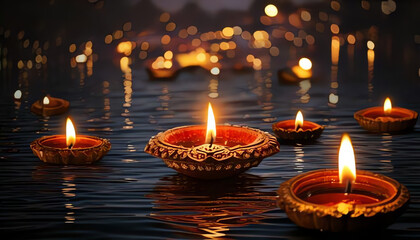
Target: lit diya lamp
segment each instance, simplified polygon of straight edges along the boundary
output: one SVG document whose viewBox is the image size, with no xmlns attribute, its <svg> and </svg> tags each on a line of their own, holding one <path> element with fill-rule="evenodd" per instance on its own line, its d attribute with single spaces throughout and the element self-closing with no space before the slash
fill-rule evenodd
<svg viewBox="0 0 420 240">
<path fill-rule="evenodd" d="M 185 126 L 174 128 L 158 134 L 150 139 L 144 150 L 146 152 L 163 160 L 168 167 L 172 168 L 181 173 L 192 177 L 204 179 L 214 179 L 230 177 L 241 173 L 252 167 L 258 166 L 261 161 L 265 158 L 279 152 L 279 145 L 275 137 L 266 132 L 248 127 L 225 125 L 216 125 L 212 108 L 209 103 L 207 126 Z"/>
<path fill-rule="evenodd" d="M 319 138 L 323 131 L 324 127 L 316 123 L 309 121 L 304 121 L 303 115 L 299 110 L 297 114 L 295 120 L 286 120 L 277 122 L 272 125 L 272 128 L 275 134 L 281 141 L 293 143 L 309 143 L 314 141 Z"/>
<path fill-rule="evenodd" d="M 418 117 L 418 113 L 412 110 L 404 108 L 397 107 L 393 107 L 389 98 L 386 98 L 385 102 L 383 107 L 373 107 L 365 109 L 358 111 L 354 114 L 354 118 L 358 121 L 359 125 L 365 129 L 372 132 L 400 132 L 412 129 L 415 125 Z"/>
<path fill-rule="evenodd" d="M 359 231 L 385 227 L 394 222 L 397 217 L 401 215 L 408 206 L 410 195 L 406 187 L 395 180 L 380 174 L 360 170 L 356 171 L 354 153 L 350 137 L 344 133 L 339 151 L 339 170 L 321 169 L 301 174 L 281 184 L 278 190 L 278 206 L 285 211 L 290 219 L 299 226 L 310 229 L 315 229 L 335 232 L 346 231 Z"/>
<path fill-rule="evenodd" d="M 49 96 L 45 96 L 42 100 L 38 100 L 32 104 L 31 109 L 32 112 L 38 115 L 49 116 L 53 115 L 57 115 L 65 113 L 68 109 L 70 103 L 66 100 Z"/>
<path fill-rule="evenodd" d="M 302 80 L 309 79 L 312 77 L 312 63 L 310 59 L 306 58 L 301 58 L 299 61 L 298 65 L 294 66 L 291 68 L 287 68 L 279 70 L 278 73 L 279 80 L 285 83 L 296 83 Z"/>
<path fill-rule="evenodd" d="M 34 154 L 41 160 L 48 163 L 59 164 L 64 164 L 79 165 L 90 164 L 99 160 L 110 150 L 111 146 L 110 142 L 108 140 L 92 136 L 79 135 L 76 137 L 75 129 L 71 120 L 67 117 L 66 126 L 66 135 L 61 135 L 45 136 L 37 139 L 30 144 L 30 146 Z"/>
</svg>

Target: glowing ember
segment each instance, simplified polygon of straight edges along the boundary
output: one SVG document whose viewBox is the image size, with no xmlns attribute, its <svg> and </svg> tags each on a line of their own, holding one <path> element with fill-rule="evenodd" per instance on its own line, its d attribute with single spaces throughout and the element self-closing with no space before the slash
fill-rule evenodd
<svg viewBox="0 0 420 240">
<path fill-rule="evenodd" d="M 75 145 L 76 139 L 76 135 L 74 126 L 70 118 L 67 118 L 66 125 L 66 144 L 69 149 L 70 149 Z"/>
<path fill-rule="evenodd" d="M 348 181 L 353 182 L 356 180 L 356 170 L 355 161 L 354 150 L 352 145 L 351 140 L 348 134 L 343 134 L 340 147 L 339 150 L 339 177 L 340 183 L 344 183 Z"/>
<path fill-rule="evenodd" d="M 208 110 L 208 114 L 207 127 L 205 143 L 210 144 L 212 144 L 216 138 L 216 125 L 214 116 L 212 108 L 210 103 L 209 102 Z"/>
<path fill-rule="evenodd" d="M 384 103 L 384 110 L 385 114 L 390 114 L 392 111 L 392 105 L 391 101 L 389 97 L 387 97 Z"/>
</svg>

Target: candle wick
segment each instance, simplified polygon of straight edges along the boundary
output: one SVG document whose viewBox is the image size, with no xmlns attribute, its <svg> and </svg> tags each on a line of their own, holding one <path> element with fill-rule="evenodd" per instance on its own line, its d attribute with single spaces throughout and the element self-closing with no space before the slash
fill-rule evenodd
<svg viewBox="0 0 420 240">
<path fill-rule="evenodd" d="M 210 141 L 209 145 L 210 143 L 209 148 L 211 148 L 214 140 L 212 134 L 210 137 Z"/>
<path fill-rule="evenodd" d="M 352 191 L 352 184 L 351 180 L 348 180 L 346 184 L 345 193 L 345 195 L 347 195 L 351 193 Z"/>
<path fill-rule="evenodd" d="M 71 150 L 73 146 L 72 142 L 70 145 L 69 143 L 68 149 Z"/>
<path fill-rule="evenodd" d="M 301 129 L 300 123 L 299 125 L 298 123 L 295 127 L 295 131 L 299 131 L 297 130 Z"/>
</svg>

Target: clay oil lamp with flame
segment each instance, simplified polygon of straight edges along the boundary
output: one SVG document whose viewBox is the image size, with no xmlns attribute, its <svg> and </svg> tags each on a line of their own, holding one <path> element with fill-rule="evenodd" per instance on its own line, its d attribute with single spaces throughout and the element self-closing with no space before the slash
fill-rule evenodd
<svg viewBox="0 0 420 240">
<path fill-rule="evenodd" d="M 383 107 L 373 107 L 365 109 L 359 111 L 354 114 L 354 118 L 358 121 L 359 125 L 365 129 L 372 132 L 401 132 L 411 130 L 415 125 L 418 117 L 418 113 L 412 110 L 404 108 L 397 107 L 393 107 L 389 98 L 386 98 L 385 102 Z"/>
<path fill-rule="evenodd" d="M 159 133 L 150 139 L 144 150 L 148 153 L 163 160 L 168 167 L 172 168 L 181 173 L 192 177 L 204 179 L 216 179 L 230 177 L 241 173 L 252 167 L 258 166 L 263 159 L 279 152 L 279 145 L 275 137 L 266 132 L 260 130 L 247 127 L 226 125 L 216 125 L 211 105 L 209 103 L 207 126 L 184 126 L 175 128 Z"/>
<path fill-rule="evenodd" d="M 90 164 L 99 160 L 105 155 L 106 155 L 112 146 L 108 140 L 92 136 L 76 135 L 75 129 L 71 120 L 67 117 L 66 126 L 66 135 L 59 135 L 45 136 L 37 139 L 30 144 L 30 146 L 33 152 L 38 158 L 44 162 L 55 164 L 74 165 L 79 165 Z"/>
<path fill-rule="evenodd" d="M 38 115 L 49 116 L 55 115 L 59 115 L 64 113 L 68 111 L 69 105 L 70 105 L 68 101 L 60 98 L 56 98 L 49 96 L 45 96 L 42 100 L 38 100 L 32 104 L 31 109 L 32 112 Z"/>
<path fill-rule="evenodd" d="M 406 187 L 395 180 L 383 175 L 361 170 L 356 170 L 354 153 L 350 137 L 344 133 L 339 151 L 339 170 L 322 169 L 301 174 L 281 184 L 278 190 L 278 206 L 285 211 L 290 219 L 299 226 L 310 229 L 316 229 L 324 231 L 340 232 L 369 230 L 377 228 L 383 228 L 394 222 L 397 217 L 401 215 L 408 205 L 410 196 Z"/>
<path fill-rule="evenodd" d="M 272 125 L 272 129 L 279 140 L 283 142 L 296 143 L 310 143 L 314 141 L 319 138 L 323 131 L 324 127 L 316 123 L 309 121 L 304 121 L 303 115 L 299 110 L 297 114 L 295 120 L 286 120 L 277 122 Z"/>
<path fill-rule="evenodd" d="M 311 78 L 313 74 L 312 73 L 312 63 L 310 59 L 306 58 L 301 58 L 298 63 L 298 65 L 296 65 L 291 68 L 287 68 L 279 70 L 278 73 L 279 81 L 283 82 L 284 83 L 297 83 L 303 80 Z"/>
</svg>

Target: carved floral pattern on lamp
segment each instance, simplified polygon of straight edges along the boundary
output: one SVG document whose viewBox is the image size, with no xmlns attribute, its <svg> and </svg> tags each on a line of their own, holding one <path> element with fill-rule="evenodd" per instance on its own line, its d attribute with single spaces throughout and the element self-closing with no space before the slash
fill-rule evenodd
<svg viewBox="0 0 420 240">
<path fill-rule="evenodd" d="M 279 152 L 279 145 L 275 137 L 266 132 L 260 130 L 247 127 L 227 125 L 220 125 L 216 126 L 212 113 L 211 106 L 209 106 L 209 118 L 207 128 L 204 126 L 186 126 L 174 128 L 158 134 L 150 139 L 145 148 L 145 152 L 160 158 L 166 163 L 168 167 L 172 168 L 179 172 L 192 177 L 206 179 L 213 179 L 230 177 L 241 173 L 252 167 L 257 166 L 264 158 Z"/>
</svg>

